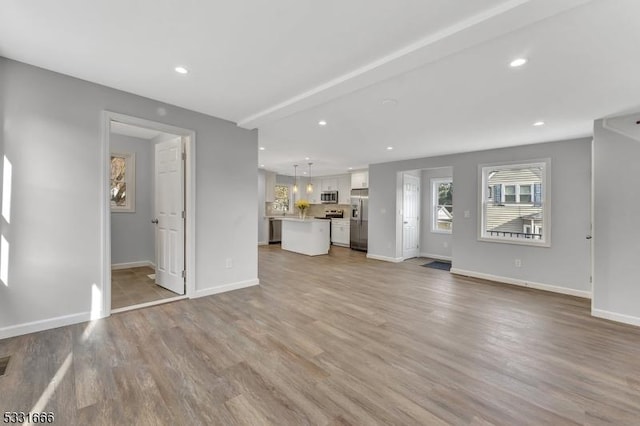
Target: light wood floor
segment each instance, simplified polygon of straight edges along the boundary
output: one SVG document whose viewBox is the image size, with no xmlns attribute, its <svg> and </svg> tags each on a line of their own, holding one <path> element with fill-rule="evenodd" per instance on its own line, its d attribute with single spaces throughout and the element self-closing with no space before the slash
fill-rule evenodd
<svg viewBox="0 0 640 426">
<path fill-rule="evenodd" d="M 5 377 L 0 377 L 0 412 L 37 408 L 55 412 L 58 425 L 116 424 L 186 424 L 363 425 L 386 424 L 529 425 L 599 424 L 638 425 L 640 414 L 640 329 L 589 317 L 589 302 L 581 299 L 460 277 L 411 262 L 396 264 L 367 260 L 362 253 L 333 247 L 330 255 L 313 258 L 281 251 L 276 245 L 259 248 L 261 286 L 194 300 L 187 300 L 114 315 L 107 319 L 0 341 L 0 355 L 13 354 Z"/>
<path fill-rule="evenodd" d="M 147 267 L 137 267 L 112 271 L 112 284 L 111 291 L 112 309 L 161 300 L 178 296 L 177 294 L 157 285 L 154 280 L 147 276 L 155 273 L 154 269 Z"/>
</svg>

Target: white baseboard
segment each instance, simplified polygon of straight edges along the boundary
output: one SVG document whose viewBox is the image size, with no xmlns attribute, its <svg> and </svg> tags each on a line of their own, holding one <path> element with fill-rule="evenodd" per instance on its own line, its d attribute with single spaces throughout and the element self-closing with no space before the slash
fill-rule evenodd
<svg viewBox="0 0 640 426">
<path fill-rule="evenodd" d="M 230 291 L 244 288 L 259 285 L 259 279 L 254 279 L 233 283 L 211 288 L 200 290 L 196 290 L 192 298 L 198 298 Z"/>
<path fill-rule="evenodd" d="M 399 263 L 403 261 L 404 260 L 402 257 L 396 258 L 371 254 L 367 253 L 366 257 L 370 259 L 378 260 L 383 261 L 394 263 Z"/>
<path fill-rule="evenodd" d="M 438 260 L 448 261 L 450 262 L 452 261 L 452 257 L 448 256 L 439 255 L 427 253 L 420 253 L 419 256 L 421 257 L 430 258 Z"/>
<path fill-rule="evenodd" d="M 112 309 L 110 314 L 114 314 L 128 311 L 133 310 L 164 304 L 176 301 L 189 299 L 186 295 L 180 295 L 173 297 L 139 304 L 127 306 L 120 308 Z"/>
<path fill-rule="evenodd" d="M 259 241 L 258 244 L 258 246 L 268 245 L 270 244 L 266 241 Z"/>
<path fill-rule="evenodd" d="M 153 262 L 149 261 L 140 261 L 136 262 L 132 262 L 115 264 L 110 265 L 112 270 L 117 270 L 133 268 L 138 267 L 150 267 L 154 269 L 155 271 L 155 265 Z"/>
<path fill-rule="evenodd" d="M 451 273 L 455 274 L 488 280 L 497 282 L 542 290 L 557 293 L 569 295 L 584 298 L 591 299 L 591 292 L 573 289 L 565 287 L 557 286 L 546 284 L 505 277 L 471 271 L 463 270 L 456 268 L 451 268 Z"/>
<path fill-rule="evenodd" d="M 628 315 L 597 309 L 592 309 L 592 316 L 613 321 L 627 324 L 636 326 L 640 326 L 640 317 L 636 317 Z"/>
<path fill-rule="evenodd" d="M 12 337 L 65 326 L 90 321 L 91 319 L 91 312 L 85 312 L 76 314 L 68 315 L 42 320 L 0 328 L 0 339 L 3 339 Z M 101 313 L 100 318 L 105 317 Z"/>
</svg>

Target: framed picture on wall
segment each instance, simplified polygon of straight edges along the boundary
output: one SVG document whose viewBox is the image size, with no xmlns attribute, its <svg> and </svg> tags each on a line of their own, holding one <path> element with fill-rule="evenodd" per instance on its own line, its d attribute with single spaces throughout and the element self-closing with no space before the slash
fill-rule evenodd
<svg viewBox="0 0 640 426">
<path fill-rule="evenodd" d="M 111 153 L 110 159 L 110 203 L 112 212 L 135 212 L 135 153 Z"/>
</svg>

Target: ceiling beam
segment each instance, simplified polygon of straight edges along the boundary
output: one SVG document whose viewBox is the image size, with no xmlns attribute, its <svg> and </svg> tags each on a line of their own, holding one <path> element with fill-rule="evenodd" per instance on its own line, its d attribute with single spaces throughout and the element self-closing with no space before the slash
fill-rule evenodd
<svg viewBox="0 0 640 426">
<path fill-rule="evenodd" d="M 266 124 L 319 105 L 366 87 L 428 64 L 433 63 L 461 51 L 499 37 L 555 15 L 590 2 L 593 0 L 510 0 L 425 37 L 407 46 L 368 64 L 339 76 L 331 80 L 263 110 L 250 115 L 238 121 L 238 126 L 249 129 L 254 129 Z"/>
</svg>

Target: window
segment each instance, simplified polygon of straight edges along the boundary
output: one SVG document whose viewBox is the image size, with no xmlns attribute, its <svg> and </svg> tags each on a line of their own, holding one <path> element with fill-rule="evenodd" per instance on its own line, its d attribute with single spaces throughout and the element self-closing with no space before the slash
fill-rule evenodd
<svg viewBox="0 0 640 426">
<path fill-rule="evenodd" d="M 479 240 L 484 240 L 520 244 L 527 244 L 543 246 L 550 246 L 549 222 L 550 220 L 549 191 L 546 185 L 550 166 L 550 159 L 520 164 L 481 165 L 479 171 L 481 175 L 481 216 L 479 235 Z"/>
<path fill-rule="evenodd" d="M 289 187 L 285 185 L 275 185 L 275 200 L 272 206 L 272 210 L 285 212 L 289 210 Z"/>
<path fill-rule="evenodd" d="M 452 195 L 453 189 L 452 178 L 445 178 L 441 179 L 431 179 L 432 193 L 432 210 L 433 214 L 432 227 L 432 232 L 445 233 L 452 233 L 452 228 L 453 214 Z"/>
<path fill-rule="evenodd" d="M 533 203 L 534 187 L 539 184 L 529 182 L 527 183 L 519 183 L 515 184 L 511 183 L 506 184 L 504 183 L 499 183 L 496 185 L 490 185 L 488 188 L 488 194 L 487 199 L 499 204 L 517 204 L 521 203 L 524 204 Z M 502 195 L 497 200 L 493 196 L 494 192 Z M 489 177 L 489 181 L 494 180 Z"/>
</svg>

